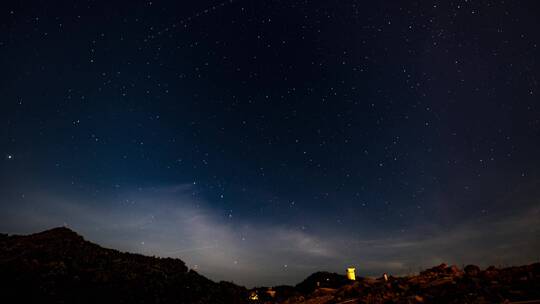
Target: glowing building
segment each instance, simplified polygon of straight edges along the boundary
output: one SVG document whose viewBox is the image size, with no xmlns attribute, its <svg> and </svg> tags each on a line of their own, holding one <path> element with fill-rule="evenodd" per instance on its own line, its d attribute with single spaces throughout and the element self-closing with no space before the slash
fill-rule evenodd
<svg viewBox="0 0 540 304">
<path fill-rule="evenodd" d="M 355 269 L 356 268 L 351 267 L 347 268 L 347 278 L 350 280 L 354 281 L 355 279 Z"/>
</svg>

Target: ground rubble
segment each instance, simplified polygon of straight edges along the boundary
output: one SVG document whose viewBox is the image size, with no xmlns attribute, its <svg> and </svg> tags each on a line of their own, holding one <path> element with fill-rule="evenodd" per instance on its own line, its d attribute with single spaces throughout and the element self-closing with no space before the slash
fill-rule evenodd
<svg viewBox="0 0 540 304">
<path fill-rule="evenodd" d="M 477 266 L 469 265 L 462 269 L 444 264 L 423 271 L 416 275 L 402 277 L 374 278 L 360 278 L 356 281 L 337 288 L 317 288 L 309 294 L 296 294 L 282 301 L 269 301 L 265 303 L 296 304 L 379 303 L 510 303 L 520 301 L 540 300 L 540 262 L 526 266 L 512 267 L 499 269 L 492 266 L 482 270 Z"/>
</svg>

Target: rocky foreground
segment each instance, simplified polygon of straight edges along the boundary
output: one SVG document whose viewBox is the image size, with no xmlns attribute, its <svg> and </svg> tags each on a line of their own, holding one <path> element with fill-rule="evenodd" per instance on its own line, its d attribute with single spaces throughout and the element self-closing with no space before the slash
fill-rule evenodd
<svg viewBox="0 0 540 304">
<path fill-rule="evenodd" d="M 471 264 L 463 269 L 443 264 L 409 277 L 366 278 L 350 281 L 343 275 L 325 272 L 314 273 L 296 286 L 278 286 L 271 288 L 262 287 L 249 290 L 228 282 L 214 282 L 189 269 L 180 259 L 159 258 L 121 252 L 104 248 L 89 242 L 68 228 L 57 228 L 27 236 L 10 236 L 0 233 L 0 303 L 155 303 L 242 304 L 246 303 L 261 304 L 303 304 L 410 303 L 540 303 L 540 280 L 540 263 L 524 266 L 499 269 L 492 267 L 483 270 Z"/>
<path fill-rule="evenodd" d="M 424 271 L 417 275 L 405 277 L 390 277 L 386 280 L 382 277 L 377 279 L 361 278 L 353 283 L 349 283 L 338 286 L 334 283 L 327 284 L 323 275 L 318 282 L 312 281 L 311 285 L 316 286 L 311 293 L 293 295 L 279 302 L 281 304 L 370 303 L 531 303 L 540 303 L 540 285 L 540 262 L 532 265 L 499 269 L 492 267 L 482 270 L 478 267 L 473 265 L 466 266 L 463 270 L 456 267 L 443 264 Z M 330 282 L 337 282 L 334 277 Z M 269 303 L 273 303 L 270 299 Z"/>
</svg>

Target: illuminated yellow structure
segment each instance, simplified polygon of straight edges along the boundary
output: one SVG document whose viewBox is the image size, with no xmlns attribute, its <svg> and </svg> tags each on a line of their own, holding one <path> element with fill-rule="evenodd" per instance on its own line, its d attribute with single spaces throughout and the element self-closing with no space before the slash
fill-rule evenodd
<svg viewBox="0 0 540 304">
<path fill-rule="evenodd" d="M 356 279 L 355 276 L 355 268 L 351 267 L 349 268 L 347 268 L 347 278 L 350 280 L 354 281 Z"/>
<path fill-rule="evenodd" d="M 255 291 L 251 292 L 251 293 L 249 297 L 249 300 L 256 301 L 259 299 L 258 295 L 256 291 Z"/>
</svg>

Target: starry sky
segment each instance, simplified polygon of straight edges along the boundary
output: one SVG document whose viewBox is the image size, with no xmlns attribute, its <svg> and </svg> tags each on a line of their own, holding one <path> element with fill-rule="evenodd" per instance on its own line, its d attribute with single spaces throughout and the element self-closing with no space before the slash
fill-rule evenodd
<svg viewBox="0 0 540 304">
<path fill-rule="evenodd" d="M 314 271 L 327 270 L 343 273 L 346 266 L 355 265 L 358 275 L 405 274 L 443 262 L 454 264 L 511 265 L 538 261 L 540 249 L 540 4 L 536 1 L 366 1 L 351 0 L 97 1 L 1 1 L 0 5 L 0 232 L 30 233 L 65 224 L 102 246 L 153 255 L 179 257 L 190 267 L 214 280 L 227 280 L 247 285 L 295 284 Z"/>
</svg>

